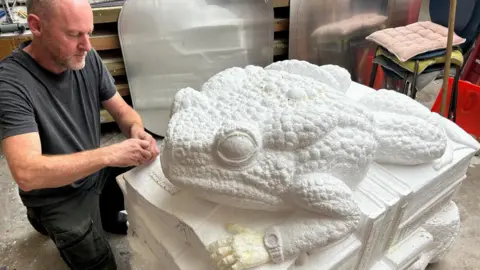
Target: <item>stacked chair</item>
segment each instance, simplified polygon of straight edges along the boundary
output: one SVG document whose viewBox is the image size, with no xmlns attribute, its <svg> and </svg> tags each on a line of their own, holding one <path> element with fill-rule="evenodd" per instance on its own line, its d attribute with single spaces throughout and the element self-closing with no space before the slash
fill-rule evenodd
<svg viewBox="0 0 480 270">
<path fill-rule="evenodd" d="M 429 9 L 431 21 L 414 23 L 400 28 L 387 28 L 371 34 L 366 39 L 378 44 L 372 66 L 369 85 L 373 87 L 379 65 L 382 69 L 386 78 L 392 79 L 402 82 L 397 90 L 415 99 L 418 90 L 423 88 L 432 81 L 443 78 L 443 73 L 446 60 L 446 46 L 450 0 L 430 0 Z M 448 113 L 449 117 L 455 121 L 455 116 L 457 97 L 458 82 L 466 61 L 474 47 L 480 28 L 480 0 L 463 0 L 457 2 L 457 8 L 455 24 L 455 31 L 451 59 L 451 72 L 447 76 L 453 76 L 452 95 Z M 399 49 L 403 44 L 403 51 Z"/>
</svg>

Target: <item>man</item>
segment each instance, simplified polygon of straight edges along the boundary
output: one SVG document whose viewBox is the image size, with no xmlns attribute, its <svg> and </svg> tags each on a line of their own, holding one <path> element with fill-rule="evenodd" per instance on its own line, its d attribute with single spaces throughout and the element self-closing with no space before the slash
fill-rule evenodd
<svg viewBox="0 0 480 270">
<path fill-rule="evenodd" d="M 108 232 L 126 234 L 126 220 L 118 212 L 124 208 L 122 194 L 115 180 L 115 176 L 131 167 L 153 160 L 159 153 L 155 140 L 145 131 L 139 115 L 118 95 L 112 78 L 103 65 L 98 55 L 91 47 L 89 37 L 93 30 L 93 15 L 88 0 L 27 0 L 28 21 L 33 37 L 33 41 L 25 43 L 0 62 L 0 139 L 11 172 L 19 188 L 20 197 L 27 209 L 27 217 L 34 228 L 52 239 L 67 265 L 73 269 L 116 269 L 114 257 L 102 229 Z M 113 116 L 122 131 L 129 139 L 117 144 L 100 148 L 100 130 L 99 109 L 101 105 Z"/>
</svg>

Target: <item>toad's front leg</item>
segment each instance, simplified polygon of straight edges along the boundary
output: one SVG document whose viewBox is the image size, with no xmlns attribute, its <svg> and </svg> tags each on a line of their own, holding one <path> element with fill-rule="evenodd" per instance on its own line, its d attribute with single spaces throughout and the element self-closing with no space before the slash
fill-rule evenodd
<svg viewBox="0 0 480 270">
<path fill-rule="evenodd" d="M 229 238 L 214 242 L 208 248 L 218 269 L 245 269 L 261 265 L 271 261 L 278 263 L 295 258 L 312 250 L 343 239 L 355 230 L 360 218 L 359 210 L 354 202 L 350 188 L 340 180 L 328 174 L 307 174 L 299 177 L 290 188 L 289 192 L 290 200 L 299 207 L 296 213 L 280 224 L 270 227 L 264 234 L 247 230 L 236 230 L 237 234 Z"/>
<path fill-rule="evenodd" d="M 352 197 L 352 191 L 344 182 L 328 174 L 313 173 L 299 177 L 291 188 L 290 198 L 298 207 L 305 211 L 299 211 L 293 216 L 281 224 L 272 227 L 267 230 L 264 237 L 264 241 L 271 258 L 275 262 L 281 262 L 287 259 L 294 258 L 301 254 L 306 253 L 314 249 L 326 246 L 330 244 L 345 238 L 355 230 L 358 224 L 360 217 L 360 212 L 355 202 Z"/>
</svg>

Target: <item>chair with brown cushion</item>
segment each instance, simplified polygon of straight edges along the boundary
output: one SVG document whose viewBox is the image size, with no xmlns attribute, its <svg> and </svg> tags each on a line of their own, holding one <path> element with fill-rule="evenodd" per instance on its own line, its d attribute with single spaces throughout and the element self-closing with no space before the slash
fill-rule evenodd
<svg viewBox="0 0 480 270">
<path fill-rule="evenodd" d="M 428 51 L 421 53 L 403 61 L 391 53 L 385 48 L 379 45 L 377 48 L 372 67 L 369 86 L 373 87 L 376 77 L 378 66 L 380 66 L 384 72 L 386 78 L 392 78 L 402 82 L 402 87 L 395 89 L 415 99 L 418 90 L 423 88 L 432 81 L 443 78 L 444 66 L 446 59 L 446 49 L 442 48 Z M 475 45 L 475 40 L 478 34 L 478 27 L 480 23 L 480 1 L 474 0 L 457 1 L 457 10 L 455 24 L 455 35 L 465 40 L 454 46 L 451 59 L 451 73 L 446 76 L 454 76 L 454 82 L 452 88 L 452 96 L 448 112 L 449 118 L 455 121 L 458 82 L 466 61 Z M 436 0 L 430 2 L 429 8 L 431 21 L 446 28 L 448 27 L 448 16 L 450 4 L 450 0 Z"/>
</svg>

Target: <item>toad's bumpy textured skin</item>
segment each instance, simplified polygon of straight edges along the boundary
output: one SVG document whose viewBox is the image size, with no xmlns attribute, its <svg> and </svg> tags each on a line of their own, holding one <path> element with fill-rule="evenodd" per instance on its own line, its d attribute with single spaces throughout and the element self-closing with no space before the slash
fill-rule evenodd
<svg viewBox="0 0 480 270">
<path fill-rule="evenodd" d="M 334 66 L 320 67 L 296 60 L 286 60 L 265 68 L 250 66 L 243 68 L 231 68 L 219 73 L 206 82 L 200 92 L 190 88 L 181 89 L 175 98 L 161 157 L 163 173 L 175 185 L 207 200 L 236 207 L 272 211 L 289 210 L 296 214 L 283 223 L 273 226 L 263 233 L 255 233 L 247 230 L 212 244 L 209 248 L 219 268 L 230 269 L 243 269 L 259 265 L 269 261 L 279 262 L 344 238 L 354 231 L 359 221 L 359 211 L 352 197 L 352 191 L 365 176 L 372 161 L 376 160 L 401 164 L 419 164 L 441 158 L 447 146 L 446 133 L 432 121 L 428 113 L 412 101 L 394 92 L 382 91 L 363 97 L 359 102 L 348 99 L 344 94 L 351 82 L 344 69 Z"/>
<path fill-rule="evenodd" d="M 379 144 L 375 156 L 375 161 L 407 165 L 413 165 L 432 161 L 432 157 L 438 158 L 442 156 L 447 145 L 447 137 L 443 129 L 438 125 L 435 116 L 426 107 L 417 102 L 415 102 L 409 97 L 390 90 L 380 90 L 374 93 L 364 96 L 359 102 L 367 106 L 374 114 L 376 128 L 376 140 Z"/>
</svg>

